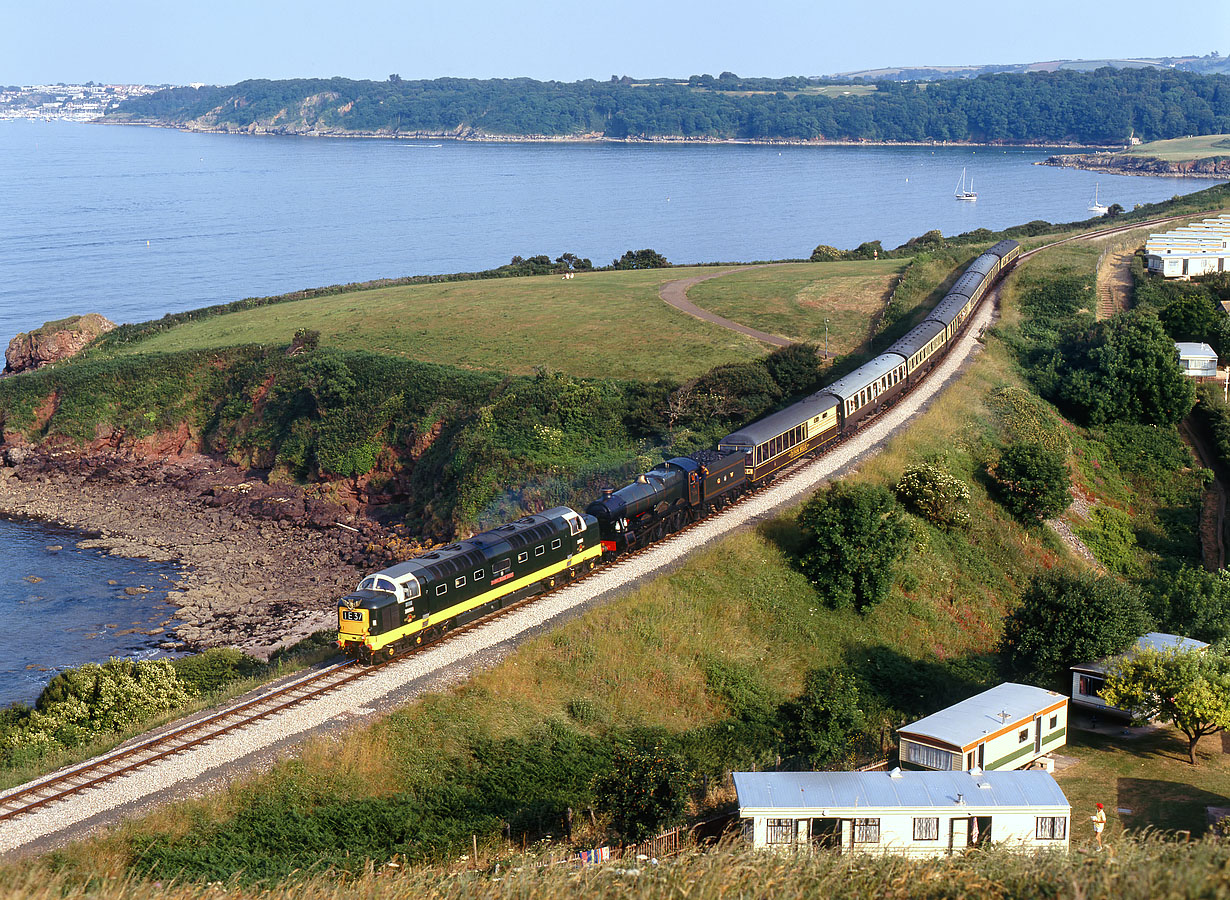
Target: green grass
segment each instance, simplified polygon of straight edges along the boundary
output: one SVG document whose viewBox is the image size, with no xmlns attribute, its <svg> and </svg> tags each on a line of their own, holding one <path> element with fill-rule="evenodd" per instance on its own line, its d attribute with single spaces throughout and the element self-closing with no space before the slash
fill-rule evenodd
<svg viewBox="0 0 1230 900">
<path fill-rule="evenodd" d="M 1217 134 L 1181 138 L 1143 143 L 1125 151 L 1125 155 L 1150 157 L 1170 161 L 1184 161 L 1202 159 L 1217 156 L 1230 156 L 1230 134 Z"/>
<path fill-rule="evenodd" d="M 1121 724 L 1102 716 L 1097 731 L 1068 728 L 1069 745 L 1057 751 L 1060 755 L 1075 758 L 1078 763 L 1055 774 L 1073 809 L 1073 840 L 1088 841 L 1093 835 L 1088 818 L 1099 801 L 1105 805 L 1108 816 L 1107 840 L 1115 841 L 1127 830 L 1156 829 L 1189 831 L 1196 836 L 1205 832 L 1205 806 L 1230 807 L 1230 757 L 1221 734 L 1203 738 L 1198 748 L 1199 765 L 1193 768 L 1187 760 L 1187 739 L 1172 726 L 1125 736 Z M 1117 809 L 1129 809 L 1131 813 L 1116 813 Z"/>
<path fill-rule="evenodd" d="M 768 352 L 762 343 L 671 309 L 658 297 L 658 288 L 665 282 L 721 269 L 690 268 L 624 272 L 584 273 L 567 282 L 555 275 L 382 288 L 295 301 L 186 323 L 133 345 L 126 353 L 218 348 L 243 344 L 287 344 L 297 327 L 320 331 L 322 347 L 373 351 L 475 369 L 491 369 L 526 375 L 540 366 L 578 376 L 646 380 L 694 377 L 721 363 L 751 360 Z"/>
<path fill-rule="evenodd" d="M 745 270 L 701 283 L 690 289 L 688 297 L 697 306 L 742 324 L 797 341 L 809 341 L 823 347 L 827 318 L 830 355 L 837 356 L 853 352 L 867 339 L 871 321 L 883 307 L 896 279 L 908 264 L 908 260 L 860 261 L 792 264 Z"/>
</svg>

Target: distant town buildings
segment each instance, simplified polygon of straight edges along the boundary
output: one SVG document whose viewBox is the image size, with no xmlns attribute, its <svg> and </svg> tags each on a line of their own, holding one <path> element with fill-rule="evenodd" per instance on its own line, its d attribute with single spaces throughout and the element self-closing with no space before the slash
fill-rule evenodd
<svg viewBox="0 0 1230 900">
<path fill-rule="evenodd" d="M 0 87 L 0 119 L 33 119 L 87 121 L 97 119 L 126 99 L 155 92 L 163 86 L 107 84 L 88 83 L 84 85 L 69 85 L 63 84 L 14 87 Z"/>
<path fill-rule="evenodd" d="M 1148 271 L 1169 278 L 1185 278 L 1230 270 L 1230 214 L 1223 214 L 1216 217 L 1187 225 L 1169 232 L 1150 235 L 1146 243 L 1145 252 Z"/>
</svg>

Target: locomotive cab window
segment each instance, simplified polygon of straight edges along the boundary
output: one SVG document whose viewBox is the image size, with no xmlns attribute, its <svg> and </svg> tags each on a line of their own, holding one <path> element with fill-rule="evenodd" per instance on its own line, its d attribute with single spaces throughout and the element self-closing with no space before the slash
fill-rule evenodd
<svg viewBox="0 0 1230 900">
<path fill-rule="evenodd" d="M 510 559 L 505 559 L 493 564 L 492 579 L 498 579 L 511 572 L 512 567 Z"/>
</svg>

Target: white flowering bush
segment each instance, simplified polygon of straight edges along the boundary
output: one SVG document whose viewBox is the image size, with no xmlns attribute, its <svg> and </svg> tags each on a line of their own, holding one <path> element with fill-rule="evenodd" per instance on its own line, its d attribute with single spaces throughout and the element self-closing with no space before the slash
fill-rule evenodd
<svg viewBox="0 0 1230 900">
<path fill-rule="evenodd" d="M 192 699 L 192 692 L 176 675 L 168 659 L 138 661 L 112 659 L 104 664 L 89 664 L 57 674 L 40 696 L 35 708 L 22 718 L 9 722 L 0 737 L 0 748 L 8 757 L 18 750 L 50 750 L 60 747 L 73 747 L 99 737 L 131 729 L 157 715 L 177 708 Z"/>
<path fill-rule="evenodd" d="M 968 486 L 940 466 L 925 463 L 912 466 L 906 470 L 896 487 L 896 493 L 899 499 L 914 512 L 936 525 L 952 528 L 966 526 L 971 518 L 968 509 L 970 494 Z"/>
</svg>

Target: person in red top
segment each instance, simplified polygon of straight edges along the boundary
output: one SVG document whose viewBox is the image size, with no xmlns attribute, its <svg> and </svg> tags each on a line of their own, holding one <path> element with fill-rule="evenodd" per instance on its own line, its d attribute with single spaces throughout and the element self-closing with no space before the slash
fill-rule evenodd
<svg viewBox="0 0 1230 900">
<path fill-rule="evenodd" d="M 1096 814 L 1090 817 L 1094 824 L 1096 842 L 1098 851 L 1103 850 L 1102 837 L 1107 819 L 1102 803 L 1096 803 Z"/>
</svg>

